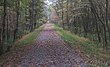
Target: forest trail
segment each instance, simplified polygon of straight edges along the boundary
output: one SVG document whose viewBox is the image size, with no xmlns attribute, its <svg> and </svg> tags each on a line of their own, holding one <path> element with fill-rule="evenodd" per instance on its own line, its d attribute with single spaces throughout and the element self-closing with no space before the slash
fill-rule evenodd
<svg viewBox="0 0 110 67">
<path fill-rule="evenodd" d="M 53 27 L 53 25 L 54 24 L 48 23 L 43 25 L 44 27 L 44 28 L 40 34 L 39 35 L 37 39 L 36 38 L 36 43 L 23 47 L 15 51 L 11 52 L 12 53 L 7 56 L 8 57 L 3 56 L 3 58 L 0 58 L 0 60 L 2 60 L 0 64 L 0 67 L 87 67 L 87 65 L 83 59 L 81 58 L 79 54 L 74 51 L 74 49 L 72 49 L 67 46 L 66 45 L 66 44 L 60 37 L 56 32 Z M 5 60 L 2 59 L 4 58 Z"/>
</svg>

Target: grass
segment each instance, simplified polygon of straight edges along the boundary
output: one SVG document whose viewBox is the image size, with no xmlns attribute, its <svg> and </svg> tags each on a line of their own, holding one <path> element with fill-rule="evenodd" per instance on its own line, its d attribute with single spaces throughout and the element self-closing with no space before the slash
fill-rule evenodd
<svg viewBox="0 0 110 67">
<path fill-rule="evenodd" d="M 21 47 L 27 45 L 31 44 L 35 42 L 37 37 L 41 31 L 43 27 L 42 26 L 37 29 L 34 29 L 36 30 L 24 36 L 19 40 L 16 42 L 15 41 L 15 45 L 11 47 L 13 48 L 10 50 L 13 50 Z"/>
<path fill-rule="evenodd" d="M 68 43 L 68 45 L 72 48 L 80 50 L 81 52 L 85 52 L 83 53 L 96 58 L 96 60 L 103 61 L 105 62 L 105 63 L 101 62 L 103 63 L 96 63 L 99 65 L 104 67 L 108 67 L 105 65 L 107 63 L 106 62 L 110 62 L 110 52 L 109 54 L 106 50 L 105 52 L 100 46 L 99 48 L 99 45 L 93 42 L 86 38 L 82 37 L 79 36 L 71 33 L 71 32 L 64 30 L 61 28 L 57 26 L 54 26 L 57 32 L 66 43 Z"/>
</svg>

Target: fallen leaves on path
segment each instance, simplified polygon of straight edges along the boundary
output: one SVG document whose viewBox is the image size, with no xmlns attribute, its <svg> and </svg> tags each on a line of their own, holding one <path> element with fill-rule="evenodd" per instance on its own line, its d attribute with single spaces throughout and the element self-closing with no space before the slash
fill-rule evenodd
<svg viewBox="0 0 110 67">
<path fill-rule="evenodd" d="M 0 58 L 1 60 L 0 67 L 87 67 L 86 61 L 83 60 L 78 53 L 75 52 L 74 49 L 71 49 L 67 47 L 65 43 L 59 36 L 53 28 L 53 25 L 49 23 L 47 24 L 45 24 L 44 27 L 43 31 L 40 34 L 36 41 L 36 43 L 28 45 L 29 46 L 25 46 L 15 51 L 7 53 L 6 55 L 2 56 L 2 58 Z"/>
</svg>

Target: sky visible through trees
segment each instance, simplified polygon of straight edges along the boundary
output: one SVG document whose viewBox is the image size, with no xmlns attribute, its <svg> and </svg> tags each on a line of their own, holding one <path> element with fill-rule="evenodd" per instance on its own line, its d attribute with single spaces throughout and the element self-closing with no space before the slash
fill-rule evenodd
<svg viewBox="0 0 110 67">
<path fill-rule="evenodd" d="M 75 47 L 75 43 L 77 47 L 78 48 L 82 50 L 82 51 L 88 55 L 95 57 L 95 60 L 99 59 L 100 60 L 109 66 L 110 66 L 110 1 L 108 0 L 0 0 L 0 55 L 4 55 L 3 54 L 15 49 L 15 48 L 19 48 L 23 46 L 31 43 L 37 35 L 35 35 L 35 33 L 38 34 L 44 29 L 41 29 L 43 24 L 44 24 L 44 27 L 50 26 L 51 29 L 52 24 L 47 24 L 46 25 L 47 21 L 56 24 L 52 26 L 55 28 L 55 32 L 58 32 L 59 36 L 61 36 L 62 40 L 63 40 L 71 47 Z M 36 31 L 36 29 L 40 29 Z M 26 39 L 24 38 L 26 35 Z M 52 31 L 54 31 L 53 28 Z M 32 34 L 31 36 L 29 35 Z"/>
</svg>

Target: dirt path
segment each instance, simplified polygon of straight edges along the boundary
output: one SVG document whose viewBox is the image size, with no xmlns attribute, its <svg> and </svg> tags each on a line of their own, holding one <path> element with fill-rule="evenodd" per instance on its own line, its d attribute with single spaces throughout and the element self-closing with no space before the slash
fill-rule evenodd
<svg viewBox="0 0 110 67">
<path fill-rule="evenodd" d="M 87 66 L 84 61 L 73 49 L 68 48 L 64 42 L 58 35 L 54 29 L 53 30 L 52 24 L 48 24 L 50 23 L 46 24 L 45 23 L 44 27 L 43 31 L 42 31 L 37 39 L 35 44 L 23 47 L 24 48 L 21 48 L 14 52 L 10 55 L 7 57 L 3 57 L 6 58 L 3 62 L 2 62 L 0 67 L 87 67 Z"/>
</svg>

